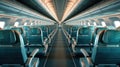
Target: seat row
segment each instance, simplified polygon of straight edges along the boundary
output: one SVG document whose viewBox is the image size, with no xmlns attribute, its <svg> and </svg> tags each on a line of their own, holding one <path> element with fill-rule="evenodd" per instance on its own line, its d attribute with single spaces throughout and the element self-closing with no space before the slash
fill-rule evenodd
<svg viewBox="0 0 120 67">
<path fill-rule="evenodd" d="M 102 67 L 108 66 L 111 67 L 118 67 L 120 64 L 120 46 L 119 48 L 120 42 L 120 31 L 118 30 L 111 30 L 106 27 L 100 27 L 86 26 L 82 26 L 78 27 L 76 31 L 78 31 L 74 34 L 77 36 L 73 37 L 71 35 L 67 29 L 68 29 L 70 30 L 70 27 L 71 27 L 73 28 L 74 26 L 73 27 L 71 26 L 67 26 L 64 27 L 63 25 L 63 30 L 65 35 L 68 40 L 69 43 L 69 41 L 70 39 L 71 43 L 72 44 L 68 43 L 71 45 L 71 48 L 72 52 L 76 55 L 77 53 L 80 57 L 80 63 L 82 67 L 97 67 L 95 66 Z M 73 33 L 75 30 L 72 32 Z M 68 28 L 66 29 L 66 27 Z"/>
<path fill-rule="evenodd" d="M 3 67 L 11 67 L 9 66 L 16 67 L 22 67 L 20 66 L 27 67 L 38 67 L 39 63 L 39 59 L 40 58 L 36 58 L 36 55 L 40 55 L 39 57 L 42 55 L 46 55 L 49 49 L 49 46 L 52 42 L 52 40 L 57 31 L 57 27 L 55 25 L 50 25 L 52 26 L 31 26 L 15 27 L 10 28 L 12 29 L 6 30 L 0 30 L 0 66 Z"/>
</svg>

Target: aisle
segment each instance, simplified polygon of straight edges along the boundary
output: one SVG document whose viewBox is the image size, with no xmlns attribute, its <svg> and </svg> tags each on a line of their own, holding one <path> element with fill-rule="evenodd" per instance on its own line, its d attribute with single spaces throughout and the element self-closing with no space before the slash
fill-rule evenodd
<svg viewBox="0 0 120 67">
<path fill-rule="evenodd" d="M 48 60 L 45 67 L 75 67 L 72 59 L 72 56 L 71 56 L 69 51 L 64 41 L 66 40 L 63 39 L 63 35 L 61 29 L 59 29 L 58 34 L 56 36 L 54 47 L 53 47 L 49 56 L 48 55 Z"/>
</svg>

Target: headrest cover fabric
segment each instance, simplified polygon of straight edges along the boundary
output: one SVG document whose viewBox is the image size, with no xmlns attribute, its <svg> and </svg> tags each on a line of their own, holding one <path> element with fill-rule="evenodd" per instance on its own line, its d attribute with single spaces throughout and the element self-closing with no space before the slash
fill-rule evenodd
<svg viewBox="0 0 120 67">
<path fill-rule="evenodd" d="M 13 28 L 10 30 L 14 30 L 20 33 L 21 34 L 23 34 L 23 29 L 21 28 Z"/>
<path fill-rule="evenodd" d="M 107 30 L 107 28 L 101 28 L 103 27 L 99 28 L 96 28 L 96 32 L 94 33 L 98 34 L 100 31 Z"/>
<path fill-rule="evenodd" d="M 14 31 L 10 30 L 0 30 L 0 45 L 11 45 L 15 43 L 16 41 L 16 37 Z"/>
<path fill-rule="evenodd" d="M 26 32 L 27 31 L 31 28 L 28 26 L 23 26 L 23 28 Z"/>
<path fill-rule="evenodd" d="M 89 33 L 89 28 L 87 27 L 83 27 L 85 28 L 80 28 L 79 31 L 79 35 L 88 35 Z"/>
<path fill-rule="evenodd" d="M 41 33 L 40 29 L 38 28 L 30 28 L 30 34 L 33 35 L 40 35 Z"/>
<path fill-rule="evenodd" d="M 116 30 L 106 30 L 103 35 L 102 40 L 103 42 L 110 45 L 117 44 L 117 45 L 120 44 L 120 31 Z"/>
</svg>

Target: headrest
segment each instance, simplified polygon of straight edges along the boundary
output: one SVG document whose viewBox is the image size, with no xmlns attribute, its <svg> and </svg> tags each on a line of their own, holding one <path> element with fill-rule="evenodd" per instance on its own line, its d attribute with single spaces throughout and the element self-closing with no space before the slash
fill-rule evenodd
<svg viewBox="0 0 120 67">
<path fill-rule="evenodd" d="M 88 35 L 89 33 L 89 28 L 87 27 L 83 27 L 78 30 L 79 33 L 77 34 L 82 35 Z"/>
<path fill-rule="evenodd" d="M 37 28 L 30 28 L 30 34 L 33 35 L 40 35 L 41 33 L 41 29 Z"/>
<path fill-rule="evenodd" d="M 14 30 L 20 33 L 21 34 L 23 34 L 23 29 L 21 28 L 11 28 L 11 30 Z"/>
<path fill-rule="evenodd" d="M 78 30 L 77 29 L 77 27 L 72 27 L 72 31 Z"/>
<path fill-rule="evenodd" d="M 106 30 L 103 35 L 102 40 L 104 43 L 111 45 L 118 44 L 116 45 L 120 44 L 120 31 L 116 30 Z"/>
<path fill-rule="evenodd" d="M 95 26 L 89 26 L 88 25 L 89 29 L 94 30 L 95 28 Z"/>
<path fill-rule="evenodd" d="M 28 26 L 23 26 L 23 28 L 26 32 L 27 31 L 31 28 Z"/>
<path fill-rule="evenodd" d="M 16 37 L 14 31 L 10 30 L 0 30 L 0 45 L 11 45 L 15 43 L 16 41 Z"/>
<path fill-rule="evenodd" d="M 97 34 L 101 31 L 106 30 L 108 29 L 104 27 L 99 27 L 101 28 L 96 28 L 95 32 L 96 31 L 95 33 Z"/>
</svg>

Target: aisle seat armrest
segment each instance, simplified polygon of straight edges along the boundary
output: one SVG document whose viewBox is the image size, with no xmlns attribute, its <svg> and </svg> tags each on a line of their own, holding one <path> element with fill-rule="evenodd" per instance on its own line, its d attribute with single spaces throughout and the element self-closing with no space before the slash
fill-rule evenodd
<svg viewBox="0 0 120 67">
<path fill-rule="evenodd" d="M 85 60 L 87 60 L 87 64 L 90 64 L 88 65 L 93 66 L 93 64 L 90 56 L 86 50 L 82 48 L 80 50 L 84 56 Z"/>
<path fill-rule="evenodd" d="M 77 44 L 75 39 L 73 37 L 72 40 L 73 45 L 76 45 Z"/>
<path fill-rule="evenodd" d="M 39 51 L 39 49 L 34 49 L 33 51 L 28 58 L 26 64 L 24 65 L 28 67 L 29 66 L 30 66 L 35 56 Z"/>
</svg>

